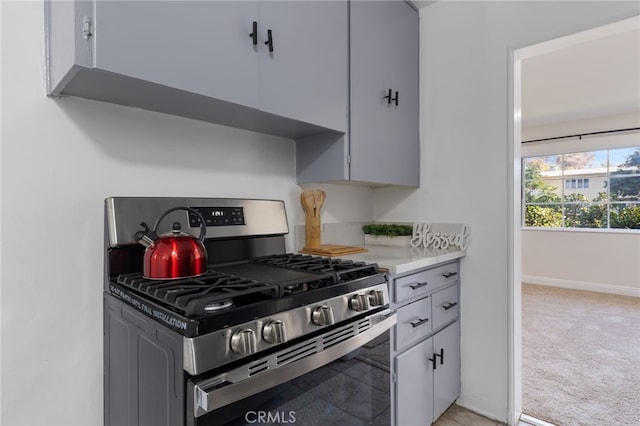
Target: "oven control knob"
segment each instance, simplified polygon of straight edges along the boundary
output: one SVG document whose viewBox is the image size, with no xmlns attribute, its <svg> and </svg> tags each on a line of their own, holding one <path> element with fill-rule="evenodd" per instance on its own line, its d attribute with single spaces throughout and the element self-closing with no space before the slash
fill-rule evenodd
<svg viewBox="0 0 640 426">
<path fill-rule="evenodd" d="M 319 326 L 325 326 L 334 324 L 334 318 L 333 313 L 331 307 L 325 305 L 317 307 L 312 311 L 312 319 L 311 317 L 313 323 Z"/>
<path fill-rule="evenodd" d="M 385 304 L 385 302 L 384 291 L 380 290 L 371 290 L 368 294 L 368 296 L 369 302 L 371 306 L 381 306 Z"/>
<path fill-rule="evenodd" d="M 287 342 L 286 328 L 284 322 L 280 320 L 276 320 L 270 322 L 264 326 L 263 331 L 263 339 L 269 343 L 279 344 Z"/>
<path fill-rule="evenodd" d="M 231 349 L 236 353 L 243 355 L 247 355 L 255 353 L 257 351 L 256 336 L 253 330 L 249 329 L 243 329 L 233 334 L 231 338 Z"/>
<path fill-rule="evenodd" d="M 349 304 L 352 310 L 359 312 L 361 311 L 365 311 L 370 309 L 370 305 L 368 296 L 364 294 L 359 294 L 351 296 Z"/>
</svg>

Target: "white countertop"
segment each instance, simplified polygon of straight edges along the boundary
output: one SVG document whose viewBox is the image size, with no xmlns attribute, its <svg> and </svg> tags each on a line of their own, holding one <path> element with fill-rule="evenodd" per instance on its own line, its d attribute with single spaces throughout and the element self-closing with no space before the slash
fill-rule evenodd
<svg viewBox="0 0 640 426">
<path fill-rule="evenodd" d="M 377 263 L 380 268 L 388 270 L 392 275 L 399 275 L 460 258 L 466 256 L 466 251 L 455 247 L 444 249 L 401 247 L 378 245 L 366 245 L 367 252 L 344 256 L 340 256 L 341 259 L 348 259 L 356 261 L 362 261 L 370 263 Z"/>
</svg>

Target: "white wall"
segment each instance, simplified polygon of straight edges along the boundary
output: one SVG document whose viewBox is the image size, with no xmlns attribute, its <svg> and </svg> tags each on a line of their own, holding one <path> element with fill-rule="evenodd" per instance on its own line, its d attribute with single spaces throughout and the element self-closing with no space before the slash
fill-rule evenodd
<svg viewBox="0 0 640 426">
<path fill-rule="evenodd" d="M 544 231 L 523 230 L 522 239 L 522 276 L 523 282 L 633 296 L 640 297 L 640 233 L 632 233 L 593 231 L 548 230 Z"/>
<path fill-rule="evenodd" d="M 640 231 L 608 230 L 591 231 L 585 230 L 545 230 L 525 229 L 522 235 L 522 278 L 524 282 L 634 296 L 640 296 Z M 522 148 L 522 156 L 533 156 L 611 148 L 640 147 L 640 131 L 588 136 L 580 140 L 576 138 L 526 144 Z M 636 127 L 640 127 L 640 114 L 632 113 L 581 121 L 576 121 L 523 129 L 523 139 L 535 139 L 558 136 Z"/>
<path fill-rule="evenodd" d="M 507 420 L 509 344 L 508 318 L 510 278 L 508 272 L 508 199 L 509 165 L 512 160 L 509 156 L 508 124 L 510 119 L 508 77 L 510 49 L 523 47 L 639 14 L 639 4 L 632 2 L 462 2 L 439 1 L 421 10 L 421 164 L 421 187 L 416 190 L 395 191 L 387 188 L 374 190 L 374 217 L 379 220 L 414 220 L 417 213 L 429 221 L 463 222 L 471 225 L 471 241 L 467 256 L 462 262 L 461 312 L 462 330 L 462 393 L 459 404 L 502 421 Z"/>
<path fill-rule="evenodd" d="M 522 129 L 522 141 L 540 139 L 596 132 L 620 129 L 635 128 L 640 127 L 640 114 L 637 112 L 631 112 L 622 114 L 594 117 L 588 120 L 580 120 L 566 121 L 557 123 L 527 127 Z M 579 144 L 575 144 L 571 149 L 578 148 L 586 143 L 590 143 L 596 138 L 601 138 L 607 136 L 586 136 Z M 534 150 L 533 146 L 538 147 L 556 143 L 549 141 L 525 145 L 525 150 Z M 596 142 L 601 143 L 597 139 Z"/>
<path fill-rule="evenodd" d="M 1 351 L 2 425 L 102 425 L 102 347 L 103 199 L 108 196 L 179 196 L 275 198 L 285 200 L 290 228 L 305 221 L 298 201 L 301 188 L 295 184 L 293 141 L 145 111 L 74 98 L 56 100 L 45 97 L 43 7 L 41 1 L 1 2 L 2 35 L 1 197 L 2 214 Z M 329 193 L 323 214 L 327 221 L 371 221 L 371 188 L 318 184 Z M 287 241 L 289 251 L 294 247 L 291 233 Z"/>
</svg>

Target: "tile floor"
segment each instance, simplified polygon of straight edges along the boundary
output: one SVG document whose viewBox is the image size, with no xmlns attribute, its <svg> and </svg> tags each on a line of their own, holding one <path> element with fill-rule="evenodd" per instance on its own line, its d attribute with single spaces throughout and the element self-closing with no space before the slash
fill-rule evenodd
<svg viewBox="0 0 640 426">
<path fill-rule="evenodd" d="M 453 404 L 432 426 L 494 426 L 501 425 L 504 424 L 479 415 L 456 404 Z"/>
<path fill-rule="evenodd" d="M 504 425 L 504 423 L 489 419 L 457 405 L 458 404 L 453 404 L 432 426 L 493 426 Z M 531 426 L 531 424 L 520 421 L 516 426 Z"/>
</svg>

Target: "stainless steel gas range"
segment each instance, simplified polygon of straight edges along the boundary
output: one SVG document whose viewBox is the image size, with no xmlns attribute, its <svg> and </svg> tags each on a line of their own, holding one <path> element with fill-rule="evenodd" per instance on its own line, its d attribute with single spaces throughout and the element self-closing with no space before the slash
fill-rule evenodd
<svg viewBox="0 0 640 426">
<path fill-rule="evenodd" d="M 186 198 L 117 197 L 105 199 L 104 347 L 105 425 L 163 425 L 288 424 L 390 424 L 389 330 L 396 322 L 396 315 L 390 310 L 386 276 L 375 265 L 285 252 L 285 235 L 289 230 L 283 201 L 209 198 Z M 146 247 L 137 242 L 141 229 L 178 205 L 189 208 L 169 212 L 156 234 L 181 230 L 197 235 L 201 228 L 198 212 L 207 225 L 203 240 L 208 258 L 206 272 L 194 277 L 150 278 L 142 273 Z"/>
</svg>

